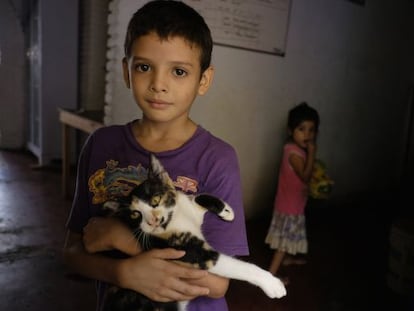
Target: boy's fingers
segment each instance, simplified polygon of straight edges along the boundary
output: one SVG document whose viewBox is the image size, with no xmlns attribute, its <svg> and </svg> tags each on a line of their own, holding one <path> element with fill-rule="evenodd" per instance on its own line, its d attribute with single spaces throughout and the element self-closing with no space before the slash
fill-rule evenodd
<svg viewBox="0 0 414 311">
<path fill-rule="evenodd" d="M 209 295 L 209 288 L 195 285 L 188 283 L 189 280 L 202 278 L 208 275 L 208 271 L 199 269 L 189 266 L 184 266 L 174 261 L 182 257 L 185 253 L 184 251 L 180 251 L 170 248 L 168 249 L 155 249 L 148 252 L 152 258 L 161 260 L 162 262 L 163 269 L 166 273 L 162 286 L 158 287 L 157 293 L 154 293 L 158 301 L 164 301 L 166 298 L 168 301 L 175 300 L 179 301 L 184 300 L 190 300 L 198 296 Z"/>
<path fill-rule="evenodd" d="M 168 297 L 173 300 L 179 301 L 184 300 L 190 300 L 196 297 L 201 296 L 207 295 L 210 293 L 208 288 L 191 285 L 185 282 L 177 280 L 175 284 L 171 284 L 171 286 L 164 288 L 164 291 L 160 291 L 160 295 L 164 297 Z"/>
<path fill-rule="evenodd" d="M 168 249 L 158 249 L 152 250 L 154 257 L 156 257 L 160 259 L 170 260 L 173 259 L 178 259 L 184 256 L 185 255 L 185 251 L 182 251 L 171 248 L 166 248 Z"/>
<path fill-rule="evenodd" d="M 191 267 L 187 267 L 177 264 L 175 264 L 176 268 L 175 268 L 177 276 L 182 279 L 199 279 L 207 276 L 208 274 L 209 273 L 205 270 L 203 270 Z"/>
<path fill-rule="evenodd" d="M 170 266 L 169 271 L 177 277 L 183 279 L 198 279 L 207 276 L 208 272 L 205 270 L 198 269 L 190 266 L 186 266 L 179 264 L 175 262 L 169 262 Z M 165 260 L 173 260 L 181 258 L 185 253 L 185 251 L 181 251 L 170 248 L 166 249 L 159 249 L 153 250 L 154 257 Z"/>
</svg>

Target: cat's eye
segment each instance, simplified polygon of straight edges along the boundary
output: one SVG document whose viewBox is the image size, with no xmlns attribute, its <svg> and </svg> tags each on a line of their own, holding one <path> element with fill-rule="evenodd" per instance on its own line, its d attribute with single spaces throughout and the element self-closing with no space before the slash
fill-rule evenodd
<svg viewBox="0 0 414 311">
<path fill-rule="evenodd" d="M 133 219 L 138 219 L 140 216 L 140 212 L 138 211 L 132 211 L 130 215 L 130 218 Z"/>
<path fill-rule="evenodd" d="M 159 204 L 161 200 L 161 196 L 153 196 L 150 201 L 150 205 L 153 207 L 158 206 L 158 204 Z"/>
</svg>

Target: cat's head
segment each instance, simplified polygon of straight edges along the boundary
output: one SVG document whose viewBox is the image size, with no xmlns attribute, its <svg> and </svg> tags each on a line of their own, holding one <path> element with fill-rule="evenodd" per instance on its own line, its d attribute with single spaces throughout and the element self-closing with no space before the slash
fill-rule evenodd
<svg viewBox="0 0 414 311">
<path fill-rule="evenodd" d="M 176 202 L 177 192 L 171 179 L 158 159 L 153 155 L 151 155 L 147 179 L 138 186 L 132 190 L 128 196 L 117 201 L 109 201 L 104 204 L 104 209 L 114 216 L 119 218 L 133 230 L 138 229 L 148 233 L 162 233 L 166 228 L 171 220 Z"/>
</svg>

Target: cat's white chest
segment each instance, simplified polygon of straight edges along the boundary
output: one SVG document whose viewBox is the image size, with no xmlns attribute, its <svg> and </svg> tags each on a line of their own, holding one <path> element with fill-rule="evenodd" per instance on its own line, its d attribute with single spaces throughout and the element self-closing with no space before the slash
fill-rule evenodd
<svg viewBox="0 0 414 311">
<path fill-rule="evenodd" d="M 195 205 L 187 197 L 183 197 L 177 196 L 177 206 L 180 206 L 175 210 L 169 225 L 165 228 L 170 232 L 184 232 L 182 231 L 191 232 L 195 236 L 196 236 L 202 239 L 203 235 L 201 230 L 204 217 L 206 211 Z"/>
</svg>

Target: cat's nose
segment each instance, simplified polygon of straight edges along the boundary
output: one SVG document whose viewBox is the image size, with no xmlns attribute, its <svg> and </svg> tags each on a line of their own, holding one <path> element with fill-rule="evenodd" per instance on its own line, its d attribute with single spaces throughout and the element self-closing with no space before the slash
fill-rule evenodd
<svg viewBox="0 0 414 311">
<path fill-rule="evenodd" d="M 157 225 L 157 221 L 156 218 L 152 218 L 147 221 L 150 226 L 156 226 Z"/>
<path fill-rule="evenodd" d="M 152 226 L 156 226 L 160 224 L 162 218 L 160 217 L 159 217 L 152 215 L 154 216 L 150 219 L 149 224 Z"/>
</svg>

